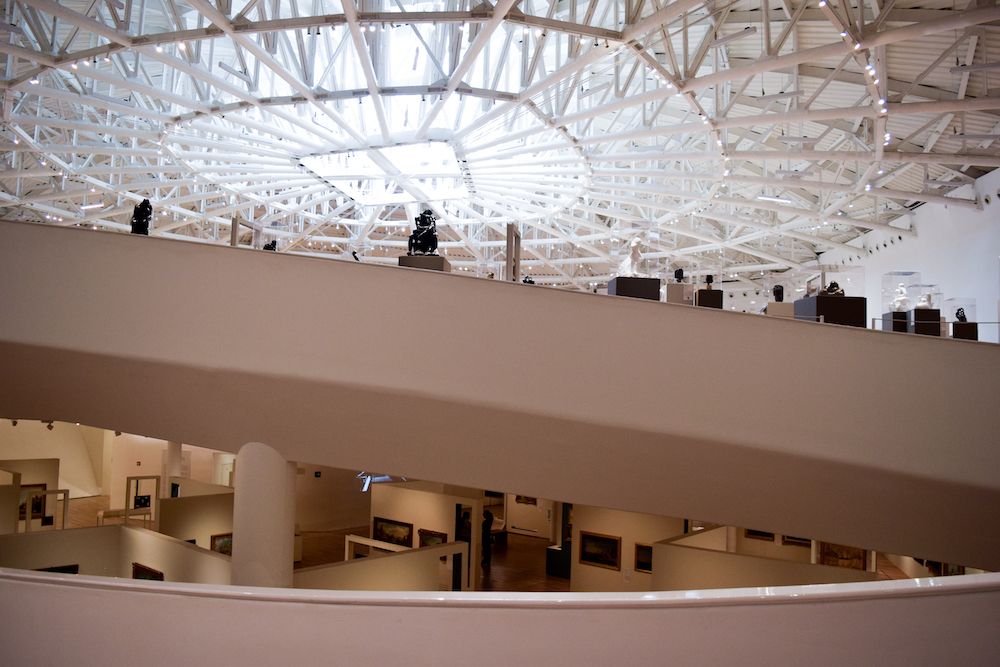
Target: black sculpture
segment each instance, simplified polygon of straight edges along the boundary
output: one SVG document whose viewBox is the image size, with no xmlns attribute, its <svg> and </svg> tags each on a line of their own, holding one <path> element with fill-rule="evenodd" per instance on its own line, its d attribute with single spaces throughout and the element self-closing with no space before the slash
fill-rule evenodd
<svg viewBox="0 0 1000 667">
<path fill-rule="evenodd" d="M 430 210 L 426 210 L 415 219 L 416 228 L 411 234 L 408 241 L 408 255 L 436 255 L 438 243 L 436 231 L 436 220 Z"/>
<path fill-rule="evenodd" d="M 684 272 L 682 268 L 679 268 L 674 271 L 674 277 L 677 283 L 682 283 L 684 276 Z"/>
<path fill-rule="evenodd" d="M 827 287 L 825 291 L 825 295 L 830 296 L 844 296 L 845 292 L 839 285 L 836 281 L 831 281 Z"/>
<path fill-rule="evenodd" d="M 275 239 L 269 242 L 268 242 L 263 245 L 263 250 L 268 251 L 276 251 L 277 247 L 277 240 Z"/>
<path fill-rule="evenodd" d="M 152 207 L 148 199 L 144 199 L 141 203 L 135 206 L 131 220 L 131 233 L 134 234 L 148 235 L 149 231 L 150 223 L 152 216 Z"/>
<path fill-rule="evenodd" d="M 712 285 L 714 281 L 713 275 L 709 274 L 707 274 L 705 279 L 707 287 L 707 289 L 712 289 Z"/>
<path fill-rule="evenodd" d="M 963 307 L 959 307 L 956 311 L 955 315 L 958 322 L 967 322 L 967 317 Z"/>
<path fill-rule="evenodd" d="M 357 253 L 357 251 L 353 251 L 352 249 L 352 256 L 354 259 L 354 260 L 359 262 L 361 261 Z"/>
<path fill-rule="evenodd" d="M 522 282 L 525 284 L 535 284 L 535 281 L 531 278 L 532 277 L 527 275 L 523 277 Z"/>
<path fill-rule="evenodd" d="M 772 287 L 772 294 L 775 302 L 781 303 L 783 302 L 784 290 L 782 285 L 778 284 Z"/>
</svg>

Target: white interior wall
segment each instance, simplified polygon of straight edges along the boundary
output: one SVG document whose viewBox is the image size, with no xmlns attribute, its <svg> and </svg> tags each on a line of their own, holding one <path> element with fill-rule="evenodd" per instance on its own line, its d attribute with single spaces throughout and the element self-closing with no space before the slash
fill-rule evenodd
<svg viewBox="0 0 1000 667">
<path fill-rule="evenodd" d="M 75 564 L 79 565 L 79 574 L 93 575 L 109 577 L 120 576 L 119 558 L 120 536 L 119 525 L 98 527 L 35 532 L 0 536 L 0 566 L 31 570 Z"/>
<path fill-rule="evenodd" d="M 211 549 L 211 536 L 233 532 L 233 510 L 234 494 L 230 492 L 210 495 L 196 495 L 185 497 L 161 499 L 159 507 L 160 517 L 159 532 L 184 541 L 195 538 L 198 547 Z"/>
<path fill-rule="evenodd" d="M 917 237 L 899 239 L 882 232 L 870 232 L 863 240 L 865 248 L 853 253 L 839 250 L 823 253 L 823 264 L 840 266 L 841 260 L 845 260 L 844 267 L 863 266 L 865 273 L 865 292 L 869 321 L 882 315 L 881 290 L 882 275 L 892 271 L 919 271 L 923 282 L 940 285 L 945 299 L 953 297 L 976 298 L 977 318 L 980 322 L 997 322 L 1000 294 L 1000 169 L 979 178 L 976 184 L 955 191 L 955 196 L 971 197 L 974 191 L 982 195 L 990 195 L 990 203 L 981 211 L 930 203 L 919 207 L 910 215 Z M 980 340 L 998 342 L 998 325 L 980 325 Z M 846 261 L 850 254 L 861 255 L 862 260 Z"/>
<path fill-rule="evenodd" d="M 866 571 L 745 555 L 697 547 L 685 546 L 667 541 L 654 543 L 653 558 L 652 590 L 662 591 L 700 589 L 779 586 L 810 584 L 856 582 L 874 580 L 877 575 Z"/>
<path fill-rule="evenodd" d="M 538 537 L 553 541 L 554 501 L 535 497 L 536 504 L 522 503 L 517 502 L 517 494 L 507 494 L 506 514 L 506 529 L 511 532 Z"/>
<path fill-rule="evenodd" d="M 635 545 L 639 543 L 652 545 L 661 540 L 681 534 L 683 530 L 683 519 L 657 516 L 575 504 L 572 511 L 573 537 L 571 564 L 571 591 L 577 592 L 600 591 L 644 591 L 653 590 L 653 576 L 648 573 L 635 571 Z M 621 570 L 615 570 L 579 562 L 580 530 L 601 534 L 621 537 Z M 657 568 L 654 560 L 654 573 Z"/>
<path fill-rule="evenodd" d="M 455 505 L 471 506 L 470 517 L 472 521 L 470 550 L 472 567 L 470 581 L 476 582 L 481 560 L 481 528 L 483 508 L 482 497 L 469 497 L 448 495 L 440 492 L 444 485 L 425 482 L 375 483 L 371 488 L 371 521 L 377 516 L 413 524 L 413 547 L 418 546 L 420 528 L 446 533 L 448 542 L 455 541 Z"/>
<path fill-rule="evenodd" d="M 230 557 L 195 546 L 181 540 L 140 528 L 119 526 L 121 533 L 117 565 L 119 577 L 128 578 L 132 577 L 132 564 L 136 562 L 164 573 L 165 581 L 228 585 L 230 581 Z"/>
<path fill-rule="evenodd" d="M 445 563 L 441 562 L 441 553 L 449 548 L 444 545 L 412 550 L 296 570 L 293 575 L 293 588 L 340 590 L 401 591 L 423 591 L 450 590 L 450 559 Z"/>
<path fill-rule="evenodd" d="M 0 460 L 53 458 L 60 460 L 58 478 L 53 480 L 49 488 L 64 488 L 69 490 L 71 498 L 100 495 L 100 479 L 95 475 L 82 428 L 70 423 L 55 422 L 51 431 L 43 422 L 31 420 L 18 420 L 17 426 L 13 426 L 12 421 L 4 419 L 0 421 Z M 33 483 L 24 478 L 21 483 Z"/>
<path fill-rule="evenodd" d="M 296 523 L 301 531 L 321 531 L 338 530 L 364 526 L 369 522 L 371 494 L 361 492 L 361 481 L 355 477 L 357 472 L 323 466 L 299 463 L 299 467 L 304 472 L 296 477 Z"/>
<path fill-rule="evenodd" d="M 124 508 L 126 477 L 133 476 L 161 475 L 163 471 L 163 454 L 166 448 L 166 441 L 128 433 L 124 433 L 113 438 L 111 464 L 110 505 L 112 509 Z M 185 454 L 190 453 L 191 469 L 191 479 L 211 483 L 213 479 L 213 450 L 184 444 L 181 449 Z M 142 491 L 144 493 L 152 493 L 152 482 L 147 482 Z M 170 489 L 161 489 L 162 494 L 168 494 Z"/>
</svg>

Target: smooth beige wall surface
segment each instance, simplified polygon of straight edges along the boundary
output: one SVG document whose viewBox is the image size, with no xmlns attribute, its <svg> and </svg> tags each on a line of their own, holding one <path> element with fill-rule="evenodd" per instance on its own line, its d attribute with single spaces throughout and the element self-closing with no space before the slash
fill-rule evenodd
<svg viewBox="0 0 1000 667">
<path fill-rule="evenodd" d="M 653 590 L 653 576 L 648 573 L 635 571 L 635 547 L 636 543 L 652 545 L 656 542 L 681 534 L 684 520 L 580 505 L 574 505 L 572 518 L 573 528 L 571 566 L 571 591 L 577 592 L 598 591 L 644 591 Z M 580 562 L 580 535 L 583 531 L 621 538 L 621 566 L 619 570 L 610 569 Z M 654 573 L 657 567 L 654 553 Z"/>
<path fill-rule="evenodd" d="M 95 575 L 109 577 L 119 576 L 120 526 L 104 526 L 100 527 L 45 531 L 0 536 L 0 567 L 6 567 L 33 570 L 75 564 L 79 565 L 79 574 Z"/>
<path fill-rule="evenodd" d="M 420 591 L 446 590 L 441 583 L 450 581 L 450 572 L 437 553 L 422 553 L 417 550 L 407 551 L 296 570 L 293 575 L 294 587 L 337 590 Z"/>
<path fill-rule="evenodd" d="M 18 527 L 19 521 L 19 505 L 20 487 L 10 484 L 0 486 L 0 535 L 14 533 Z"/>
<path fill-rule="evenodd" d="M 521 497 L 524 501 L 535 500 L 535 505 L 528 502 L 517 502 L 518 494 L 507 494 L 506 515 L 506 530 L 513 532 L 542 538 L 551 541 L 553 537 L 554 504 L 552 500 L 531 497 L 527 498 Z"/>
<path fill-rule="evenodd" d="M 751 587 L 853 582 L 874 580 L 877 575 L 865 571 L 737 554 L 660 542 L 654 545 L 654 571 L 652 577 L 652 590 L 675 590 Z"/>
<path fill-rule="evenodd" d="M 160 505 L 160 517 L 159 532 L 181 540 L 196 539 L 196 545 L 209 550 L 211 546 L 211 536 L 233 532 L 233 513 L 234 493 L 228 493 L 162 499 Z"/>
<path fill-rule="evenodd" d="M 886 333 L 501 282 L 457 275 L 52 226 L 11 223 L 0 226 L 0 350 L 9 382 L 0 384 L 0 414 L 56 418 L 234 451 L 249 441 L 272 443 L 285 459 L 518 492 L 563 501 L 756 528 L 1000 570 L 1000 449 L 994 446 L 1000 427 L 1000 347 Z M 204 287 L 224 277 L 255 297 L 251 300 L 223 299 Z M 433 372 L 413 359 L 413 342 L 433 344 Z M 773 412 L 778 395 L 783 403 L 781 419 L 748 419 Z M 240 419 L 219 419 L 235 405 L 241 406 Z"/>
<path fill-rule="evenodd" d="M 163 475 L 163 460 L 166 444 L 165 440 L 127 433 L 123 433 L 112 440 L 112 467 L 110 499 L 112 509 L 124 508 L 126 477 L 131 476 Z M 192 479 L 208 483 L 212 482 L 212 450 L 185 445 L 181 448 L 185 455 L 190 454 Z M 145 480 L 142 493 L 152 493 L 153 482 Z M 161 488 L 161 494 L 169 495 L 169 488 Z"/>
<path fill-rule="evenodd" d="M 230 557 L 204 549 L 180 540 L 145 529 L 119 526 L 121 533 L 117 564 L 117 577 L 132 578 L 132 563 L 138 563 L 163 573 L 165 581 L 229 585 L 230 581 Z"/>
<path fill-rule="evenodd" d="M 296 477 L 296 523 L 301 531 L 316 531 L 339 530 L 364 526 L 369 522 L 371 494 L 361 492 L 361 481 L 356 477 L 357 471 L 344 470 L 330 467 L 299 463 L 304 472 Z"/>
<path fill-rule="evenodd" d="M 86 427 L 64 422 L 54 422 L 52 430 L 48 430 L 46 424 L 35 420 L 19 419 L 16 428 L 10 420 L 0 419 L 0 459 L 58 459 L 60 463 L 57 478 L 49 488 L 64 488 L 69 490 L 71 498 L 100 495 L 100 477 L 95 475 L 85 435 Z M 23 479 L 21 483 L 31 483 Z"/>
</svg>

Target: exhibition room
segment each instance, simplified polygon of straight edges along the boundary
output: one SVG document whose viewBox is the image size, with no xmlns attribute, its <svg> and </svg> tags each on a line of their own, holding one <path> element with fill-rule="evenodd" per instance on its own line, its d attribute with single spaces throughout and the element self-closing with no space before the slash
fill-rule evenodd
<svg viewBox="0 0 1000 667">
<path fill-rule="evenodd" d="M 0 507 L 0 655 L 16 664 L 128 661 L 157 647 L 154 664 L 427 663 L 659 664 L 866 662 L 988 664 L 1000 649 L 1000 448 L 1000 95 L 1000 6 L 988 1 L 518 0 L 365 0 L 10 0 L 0 27 Z"/>
</svg>

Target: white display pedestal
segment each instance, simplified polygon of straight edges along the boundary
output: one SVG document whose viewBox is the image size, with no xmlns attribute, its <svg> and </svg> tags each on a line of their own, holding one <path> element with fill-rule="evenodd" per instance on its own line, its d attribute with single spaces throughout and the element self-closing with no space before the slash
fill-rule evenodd
<svg viewBox="0 0 1000 667">
<path fill-rule="evenodd" d="M 693 305 L 693 286 L 689 284 L 679 283 L 668 283 L 666 286 L 666 302 L 685 305 Z"/>
<path fill-rule="evenodd" d="M 790 302 L 770 302 L 767 306 L 767 316 L 794 319 L 794 303 Z"/>
</svg>

